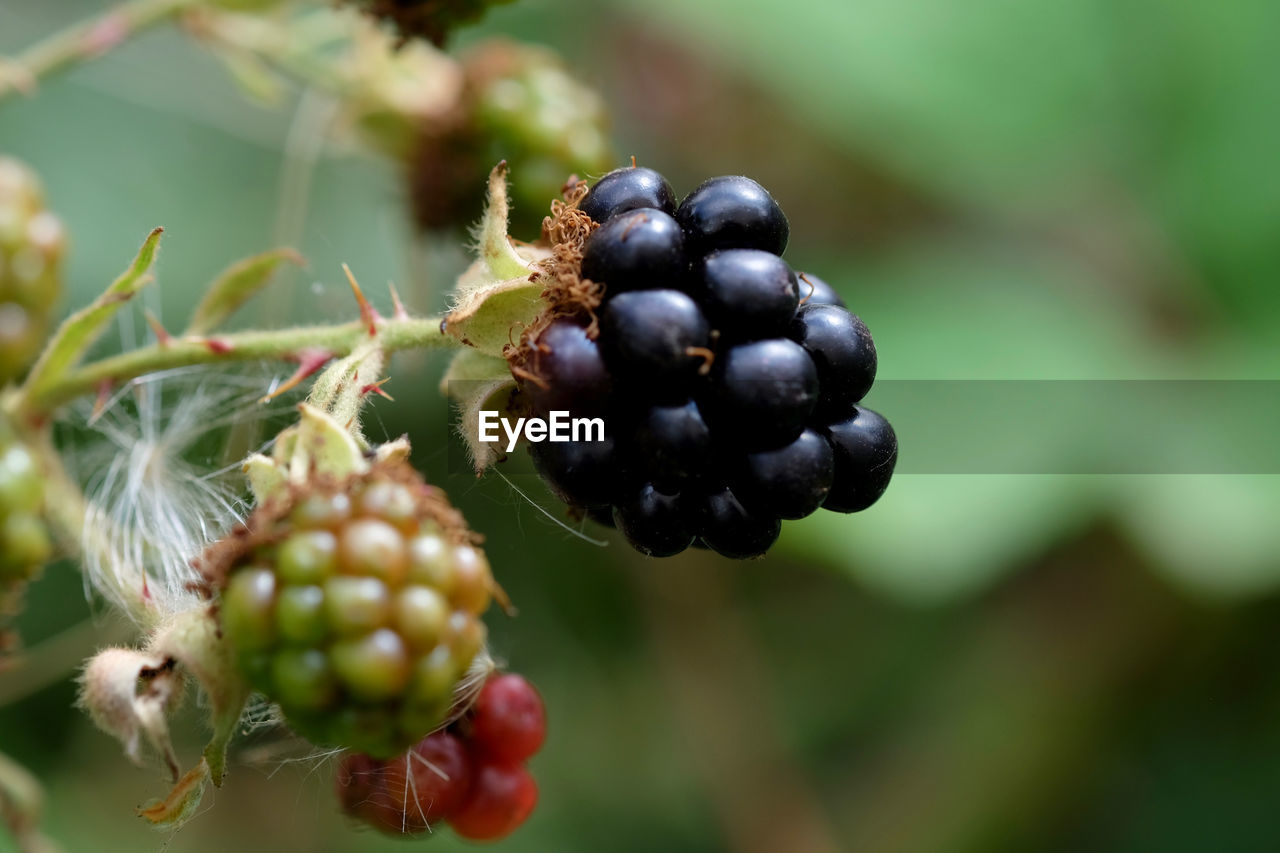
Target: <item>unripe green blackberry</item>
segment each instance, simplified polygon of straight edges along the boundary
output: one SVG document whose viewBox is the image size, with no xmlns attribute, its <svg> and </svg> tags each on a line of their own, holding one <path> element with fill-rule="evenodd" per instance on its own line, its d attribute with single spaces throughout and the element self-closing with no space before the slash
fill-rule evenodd
<svg viewBox="0 0 1280 853">
<path fill-rule="evenodd" d="M 52 312 L 61 290 L 61 262 L 65 247 L 65 234 L 61 222 L 45 208 L 40 182 L 31 170 L 16 160 L 0 155 L 0 384 L 15 379 L 37 354 L 46 335 Z"/>
<path fill-rule="evenodd" d="M 450 120 L 433 122 L 424 128 L 411 164 L 411 190 L 416 220 L 425 229 L 470 225 L 482 210 L 477 191 L 494 163 L 504 159 L 510 166 L 513 224 L 517 231 L 536 232 L 543 220 L 549 198 L 558 197 L 570 174 L 598 174 L 609 169 L 614 160 L 608 140 L 608 114 L 601 96 L 572 75 L 557 55 L 545 48 L 498 38 L 478 45 L 462 58 L 464 89 L 460 105 Z"/>
<path fill-rule="evenodd" d="M 437 45 L 442 45 L 450 33 L 457 27 L 473 22 L 481 17 L 488 7 L 502 4 L 511 0 L 346 0 L 349 4 L 359 7 L 368 14 L 377 17 L 394 25 L 402 38 L 418 37 L 426 39 Z"/>
<path fill-rule="evenodd" d="M 43 484 L 35 459 L 25 447 L 9 438 L 0 437 L 0 656 L 13 639 L 6 636 L 7 622 L 18 610 L 18 600 L 25 584 L 52 556 L 52 545 L 41 515 L 43 503 Z"/>
<path fill-rule="evenodd" d="M 485 628 L 479 617 L 488 606 L 493 582 L 487 561 L 458 514 L 439 490 L 427 485 L 406 462 L 384 462 L 345 481 L 310 485 L 289 499 L 256 511 L 242 536 L 228 540 L 220 607 L 221 623 L 251 684 L 279 704 L 292 728 L 313 742 L 339 745 L 384 759 L 402 752 L 438 725 L 450 707 L 453 689 L 485 642 Z"/>
</svg>

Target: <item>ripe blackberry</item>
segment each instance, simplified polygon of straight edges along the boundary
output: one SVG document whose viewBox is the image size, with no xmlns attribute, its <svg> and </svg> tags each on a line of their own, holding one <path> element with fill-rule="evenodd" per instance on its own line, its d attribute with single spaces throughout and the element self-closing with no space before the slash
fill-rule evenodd
<svg viewBox="0 0 1280 853">
<path fill-rule="evenodd" d="M 801 272 L 797 274 L 799 283 L 800 305 L 828 304 L 845 308 L 845 303 L 831 286 L 823 280 L 809 273 Z"/>
<path fill-rule="evenodd" d="M 10 158 L 0 156 L 0 384 L 16 379 L 40 350 L 52 318 L 52 312 L 61 292 L 61 265 L 65 247 L 65 233 L 59 220 L 46 210 L 39 180 L 26 166 Z"/>
<path fill-rule="evenodd" d="M 553 442 L 547 441 L 529 444 L 529 451 L 538 472 L 561 500 L 570 505 L 580 507 L 613 504 L 621 473 L 616 458 L 616 442 L 607 436 L 603 442 L 587 441 Z"/>
<path fill-rule="evenodd" d="M 640 487 L 638 491 L 620 500 L 614 511 L 615 524 L 634 548 L 648 555 L 661 557 L 672 556 L 688 548 L 696 533 L 691 516 L 679 495 L 667 495 L 658 491 L 650 482 Z"/>
<path fill-rule="evenodd" d="M 669 215 L 675 214 L 676 198 L 670 184 L 661 174 L 650 168 L 633 166 L 611 171 L 597 181 L 577 208 L 598 223 L 605 223 L 622 213 L 640 208 L 653 208 Z"/>
<path fill-rule="evenodd" d="M 783 254 L 789 238 L 789 224 L 779 205 L 763 187 L 752 179 L 741 176 L 723 176 L 708 179 L 683 200 L 676 212 L 676 219 L 684 229 L 692 251 L 703 254 L 719 249 L 734 248 L 755 248 L 778 255 Z"/>
<path fill-rule="evenodd" d="M 550 323 L 540 336 L 528 369 L 533 378 L 524 383 L 535 412 L 545 414 L 553 410 L 571 411 L 576 414 L 600 412 L 612 389 L 612 380 L 596 341 L 588 337 L 584 328 L 566 318 Z"/>
<path fill-rule="evenodd" d="M 730 249 L 713 252 L 704 258 L 701 265 L 701 300 L 711 325 L 724 335 L 740 339 L 751 339 L 783 334 L 796 313 L 799 297 L 796 277 L 785 261 L 771 253 L 753 249 Z"/>
<path fill-rule="evenodd" d="M 846 419 L 828 426 L 826 432 L 834 452 L 835 474 L 831 490 L 823 505 L 827 509 L 847 513 L 863 510 L 873 504 L 886 490 L 896 464 L 898 449 L 896 435 L 887 421 L 877 412 L 855 405 L 853 414 Z"/>
<path fill-rule="evenodd" d="M 776 447 L 793 440 L 802 432 L 817 402 L 819 394 L 818 373 L 812 360 L 802 347 L 787 338 L 773 338 L 733 346 L 721 353 L 715 364 L 713 402 L 715 428 L 726 433 L 725 438 L 752 450 Z"/>
<path fill-rule="evenodd" d="M 687 482 L 696 478 L 705 470 L 712 450 L 712 435 L 696 402 L 691 400 L 671 406 L 656 405 L 649 408 L 639 416 L 633 443 L 636 453 L 645 460 L 646 473 L 659 491 L 674 493 L 680 490 Z"/>
<path fill-rule="evenodd" d="M 803 305 L 791 321 L 788 333 L 790 338 L 800 344 L 811 357 L 817 369 L 819 382 L 822 391 L 817 407 L 820 416 L 831 419 L 847 415 L 853 404 L 862 399 L 873 385 L 877 364 L 877 354 L 869 331 L 861 319 L 835 304 Z"/>
<path fill-rule="evenodd" d="M 586 240 L 581 270 L 582 277 L 605 284 L 607 297 L 629 290 L 676 287 L 683 281 L 687 266 L 683 248 L 683 234 L 674 219 L 666 213 L 650 208 L 640 208 L 614 216 Z"/>
<path fill-rule="evenodd" d="M 220 619 L 250 683 L 279 705 L 293 728 L 313 742 L 346 746 L 377 757 L 388 757 L 405 749 L 437 725 L 450 705 L 453 688 L 483 644 L 486 630 L 479 617 L 489 603 L 492 580 L 483 552 L 472 545 L 461 516 L 405 463 L 385 463 L 347 481 L 320 485 L 282 506 L 264 506 L 250 519 L 247 537 L 227 540 L 233 553 L 208 555 L 207 564 L 223 567 Z"/>
<path fill-rule="evenodd" d="M 831 445 L 825 437 L 813 429 L 805 429 L 795 440 L 779 448 L 747 454 L 744 466 L 738 480 L 737 493 L 742 501 L 754 510 L 787 519 L 803 518 L 819 508 L 830 492 L 834 475 L 834 456 Z"/>
<path fill-rule="evenodd" d="M 600 342 L 607 362 L 615 375 L 628 378 L 633 385 L 642 383 L 666 392 L 688 386 L 700 368 L 707 363 L 709 329 L 706 320 L 693 298 L 677 290 L 659 289 L 621 293 L 607 302 L 600 313 Z"/>
<path fill-rule="evenodd" d="M 709 548 L 724 556 L 736 559 L 746 559 L 762 555 L 776 540 L 780 534 L 781 524 L 778 517 L 767 513 L 753 513 L 746 509 L 730 489 L 723 488 L 705 495 L 697 509 L 697 520 L 699 539 Z"/>
<path fill-rule="evenodd" d="M 635 549 L 652 556 L 669 556 L 694 546 L 739 559 L 762 555 L 779 536 L 782 519 L 799 519 L 822 507 L 847 513 L 870 505 L 886 488 L 896 448 L 888 423 L 858 405 L 873 383 L 878 359 L 869 331 L 827 283 L 807 273 L 797 275 L 781 256 L 789 235 L 788 221 L 772 197 L 754 181 L 737 175 L 710 179 L 693 191 L 675 210 L 673 229 L 666 181 L 653 170 L 635 168 L 612 171 L 588 192 L 578 188 L 554 209 L 544 233 L 557 236 L 543 294 L 551 306 L 508 356 L 531 404 L 552 396 L 567 409 L 589 406 L 606 418 L 605 442 L 531 445 L 535 465 L 554 493 L 579 513 L 618 530 Z M 592 369 L 563 367 L 545 344 L 561 335 L 564 359 L 579 358 Z M 599 373 L 598 355 L 611 384 L 583 383 L 579 376 Z"/>
</svg>

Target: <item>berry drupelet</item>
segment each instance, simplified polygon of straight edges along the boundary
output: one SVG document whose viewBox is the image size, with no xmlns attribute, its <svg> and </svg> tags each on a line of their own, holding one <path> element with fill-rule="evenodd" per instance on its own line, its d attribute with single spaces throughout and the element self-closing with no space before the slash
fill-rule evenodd
<svg viewBox="0 0 1280 853">
<path fill-rule="evenodd" d="M 467 712 L 446 727 L 429 734 L 405 754 L 385 761 L 357 753 L 346 755 L 337 770 L 336 789 L 344 813 L 393 837 L 429 832 L 446 821 L 458 836 L 472 840 L 496 840 L 511 833 L 527 820 L 538 800 L 537 786 L 525 763 L 541 749 L 546 733 L 545 707 L 536 689 L 520 675 L 507 673 L 490 675 Z"/>
<path fill-rule="evenodd" d="M 581 286 L 571 300 L 559 302 L 551 290 L 548 321 L 532 326 L 513 358 L 514 372 L 531 409 L 545 412 L 550 401 L 575 416 L 604 412 L 607 438 L 604 442 L 530 444 L 536 467 L 556 495 L 593 519 L 616 527 L 638 551 L 655 556 L 671 556 L 694 545 L 734 558 L 761 556 L 777 539 L 782 519 L 800 519 L 822 507 L 843 513 L 867 509 L 885 490 L 897 459 L 897 439 L 885 418 L 859 405 L 874 381 L 878 358 L 869 330 L 826 282 L 808 273 L 796 273 L 782 257 L 790 235 L 788 221 L 773 196 L 749 177 L 727 176 L 708 179 L 678 204 L 667 180 L 652 169 L 634 166 L 610 172 L 566 208 L 591 219 L 594 228 L 569 257 L 580 257 Z"/>
<path fill-rule="evenodd" d="M 44 484 L 39 466 L 31 452 L 14 438 L 0 432 L 0 670 L 4 669 L 5 657 L 17 640 L 8 625 L 19 609 L 21 595 L 26 585 L 53 555 L 53 546 L 42 516 L 44 508 Z"/>
</svg>

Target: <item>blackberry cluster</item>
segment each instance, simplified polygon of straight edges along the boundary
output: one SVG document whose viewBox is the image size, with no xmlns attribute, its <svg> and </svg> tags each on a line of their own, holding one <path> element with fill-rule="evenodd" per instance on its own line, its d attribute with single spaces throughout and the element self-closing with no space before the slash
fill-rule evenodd
<svg viewBox="0 0 1280 853">
<path fill-rule="evenodd" d="M 26 448 L 10 439 L 0 438 L 0 658 L 15 639 L 6 633 L 6 625 L 18 608 L 19 598 L 25 585 L 52 556 L 52 544 L 41 516 L 44 493 L 41 474 L 35 460 Z"/>
<path fill-rule="evenodd" d="M 494 840 L 510 834 L 528 818 L 537 802 L 537 785 L 524 764 L 542 747 L 546 729 L 544 705 L 535 688 L 519 675 L 503 674 L 488 678 L 471 709 L 462 718 L 424 738 L 406 754 L 386 761 L 359 754 L 348 754 L 337 769 L 336 788 L 343 812 L 393 837 L 430 831 L 445 820 L 459 836 L 473 840 Z"/>
<path fill-rule="evenodd" d="M 220 599 L 220 619 L 249 682 L 280 706 L 293 729 L 313 742 L 339 745 L 380 757 L 397 755 L 439 724 L 451 705 L 453 689 L 485 642 L 486 630 L 479 617 L 489 604 L 493 582 L 484 553 L 470 543 L 459 515 L 405 463 L 388 463 L 365 475 L 299 496 L 282 512 L 267 506 L 249 521 L 248 541 L 230 561 Z"/>
<path fill-rule="evenodd" d="M 61 263 L 65 248 L 65 233 L 59 219 L 46 210 L 41 186 L 35 175 L 18 161 L 0 156 L 0 384 L 17 378 L 38 352 L 44 341 L 61 288 Z"/>
<path fill-rule="evenodd" d="M 653 556 L 671 556 L 694 544 L 735 559 L 763 554 L 779 536 L 781 520 L 803 518 L 821 507 L 850 513 L 870 506 L 885 491 L 898 454 L 895 434 L 883 416 L 857 404 L 872 387 L 877 353 L 867 328 L 820 278 L 794 272 L 781 256 L 788 242 L 789 224 L 777 202 L 757 182 L 739 175 L 705 181 L 678 204 L 669 182 L 654 170 L 634 166 L 608 173 L 580 200 L 577 210 L 599 225 L 582 244 L 579 292 L 595 287 L 596 298 L 585 305 L 553 307 L 557 316 L 534 333 L 515 372 L 532 411 L 568 410 L 576 417 L 601 416 L 606 426 L 605 441 L 529 444 L 536 468 L 558 497 L 602 523 L 616 526 L 636 549 Z"/>
</svg>

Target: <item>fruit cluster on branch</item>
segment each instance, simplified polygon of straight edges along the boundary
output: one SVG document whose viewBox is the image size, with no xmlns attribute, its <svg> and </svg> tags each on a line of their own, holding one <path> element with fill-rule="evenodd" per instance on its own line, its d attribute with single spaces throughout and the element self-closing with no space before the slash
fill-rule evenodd
<svg viewBox="0 0 1280 853">
<path fill-rule="evenodd" d="M 671 556 L 693 545 L 710 548 L 730 558 L 762 555 L 779 536 L 781 519 L 800 519 L 821 507 L 844 513 L 866 509 L 885 491 L 896 460 L 897 439 L 884 417 L 858 404 L 874 383 L 877 359 L 870 332 L 822 279 L 794 271 L 782 257 L 789 238 L 789 222 L 772 196 L 749 177 L 727 176 L 708 179 L 679 203 L 667 179 L 651 169 L 633 166 L 608 173 L 561 216 L 587 216 L 596 227 L 583 243 L 574 286 L 550 291 L 551 309 L 511 357 L 525 407 L 540 415 L 556 410 L 604 418 L 605 441 L 543 442 L 529 445 L 537 469 L 560 499 L 606 525 L 616 525 L 636 549 L 653 556 Z"/>
<path fill-rule="evenodd" d="M 314 743 L 340 745 L 386 759 L 398 754 L 441 723 L 453 703 L 454 689 L 484 644 L 486 629 L 479 617 L 489 604 L 493 582 L 487 560 L 441 492 L 425 484 L 407 463 L 394 461 L 342 482 L 313 481 L 281 505 L 268 503 L 251 518 L 243 537 L 229 539 L 215 549 L 235 551 L 228 559 L 216 552 L 206 557 L 207 571 L 217 575 L 228 562 L 225 578 L 212 578 L 221 587 L 220 619 L 251 685 L 279 704 L 291 726 Z"/>
</svg>

